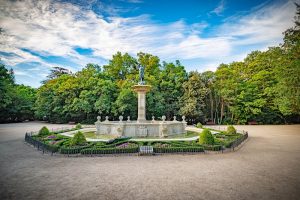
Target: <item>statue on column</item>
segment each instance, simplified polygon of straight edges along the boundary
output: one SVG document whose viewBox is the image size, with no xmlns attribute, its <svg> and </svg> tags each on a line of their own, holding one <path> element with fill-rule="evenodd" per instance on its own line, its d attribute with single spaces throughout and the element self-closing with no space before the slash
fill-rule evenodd
<svg viewBox="0 0 300 200">
<path fill-rule="evenodd" d="M 144 76 L 144 66 L 143 66 L 139 64 L 138 66 L 139 72 L 139 83 L 137 84 L 141 85 L 145 85 Z"/>
</svg>

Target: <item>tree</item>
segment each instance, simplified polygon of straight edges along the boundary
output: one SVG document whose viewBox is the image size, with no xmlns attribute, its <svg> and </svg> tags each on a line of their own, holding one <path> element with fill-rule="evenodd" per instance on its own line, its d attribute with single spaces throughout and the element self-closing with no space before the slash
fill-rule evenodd
<svg viewBox="0 0 300 200">
<path fill-rule="evenodd" d="M 277 67 L 277 77 L 278 83 L 276 89 L 276 104 L 283 115 L 287 116 L 296 115 L 300 116 L 300 54 L 300 5 L 296 3 L 297 12 L 295 18 L 295 26 L 289 29 L 284 32 L 284 42 L 281 46 L 283 51 L 282 61 L 280 66 Z"/>
<path fill-rule="evenodd" d="M 181 114 L 186 116 L 188 120 L 195 119 L 193 120 L 204 122 L 204 117 L 205 119 L 204 113 L 205 105 L 204 101 L 208 91 L 205 87 L 204 83 L 201 78 L 201 74 L 195 71 L 193 71 L 189 73 L 189 79 L 185 82 L 183 84 L 184 93 L 180 100 L 180 106 L 181 104 L 180 112 Z"/>
<path fill-rule="evenodd" d="M 54 67 L 50 70 L 50 74 L 48 75 L 46 80 L 42 81 L 42 83 L 45 83 L 50 80 L 55 79 L 61 76 L 62 75 L 67 74 L 71 74 L 73 73 L 69 70 L 65 68 L 61 67 Z"/>
<path fill-rule="evenodd" d="M 30 120 L 34 119 L 34 109 L 35 93 L 35 89 L 28 86 L 21 85 L 15 84 L 14 79 L 14 74 L 13 69 L 7 70 L 3 64 L 0 64 L 0 122 L 12 122 L 17 121 Z"/>
<path fill-rule="evenodd" d="M 160 79 L 159 87 L 158 85 L 159 89 L 162 99 L 158 98 L 163 101 L 164 108 L 163 109 L 164 111 L 163 115 L 165 115 L 169 119 L 176 115 L 180 114 L 179 111 L 180 107 L 179 100 L 183 95 L 184 94 L 184 90 L 182 86 L 187 79 L 187 74 L 183 66 L 181 65 L 179 61 L 177 61 L 176 64 L 163 62 L 162 70 L 160 74 L 159 81 Z"/>
</svg>

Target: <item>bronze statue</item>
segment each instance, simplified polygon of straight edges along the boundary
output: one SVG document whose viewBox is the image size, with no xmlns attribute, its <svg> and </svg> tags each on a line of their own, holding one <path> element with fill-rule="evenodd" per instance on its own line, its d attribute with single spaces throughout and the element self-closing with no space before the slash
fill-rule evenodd
<svg viewBox="0 0 300 200">
<path fill-rule="evenodd" d="M 139 70 L 139 83 L 137 84 L 141 85 L 145 85 L 144 76 L 144 66 L 143 66 L 139 64 L 138 66 Z"/>
</svg>

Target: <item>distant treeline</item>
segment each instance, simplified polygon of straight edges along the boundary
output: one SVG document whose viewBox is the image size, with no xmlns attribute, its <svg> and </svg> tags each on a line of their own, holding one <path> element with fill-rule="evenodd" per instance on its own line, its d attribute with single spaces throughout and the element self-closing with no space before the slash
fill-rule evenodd
<svg viewBox="0 0 300 200">
<path fill-rule="evenodd" d="M 300 117 L 300 9 L 297 4 L 297 15 L 295 19 L 295 26 L 285 31 L 283 44 L 270 48 L 266 52 L 256 51 L 251 53 L 241 62 L 235 62 L 228 64 L 221 64 L 215 72 L 208 71 L 201 73 L 194 71 L 187 73 L 183 65 L 178 60 L 174 63 L 161 62 L 157 56 L 144 53 L 138 53 L 137 58 L 119 52 L 113 56 L 108 65 L 101 66 L 94 64 L 89 64 L 80 71 L 73 74 L 63 68 L 55 67 L 41 87 L 36 90 L 24 85 L 18 85 L 14 83 L 13 71 L 8 71 L 4 65 L 0 66 L 0 122 L 19 121 L 27 119 L 45 119 L 51 122 L 61 123 L 70 121 L 91 123 L 95 121 L 97 116 L 109 116 L 113 119 L 117 119 L 119 115 L 130 116 L 132 120 L 137 118 L 137 98 L 131 87 L 138 82 L 138 62 L 145 66 L 145 82 L 153 87 L 147 95 L 147 118 L 154 116 L 158 118 L 165 114 L 169 120 L 174 116 L 185 116 L 190 123 L 195 123 L 238 124 L 255 123 L 266 124 L 299 123 Z"/>
</svg>

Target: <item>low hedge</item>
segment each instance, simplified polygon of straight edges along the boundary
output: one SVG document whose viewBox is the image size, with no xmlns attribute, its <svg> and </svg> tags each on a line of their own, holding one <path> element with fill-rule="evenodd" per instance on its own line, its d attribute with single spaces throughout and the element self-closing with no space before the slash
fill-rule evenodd
<svg viewBox="0 0 300 200">
<path fill-rule="evenodd" d="M 213 146 L 207 145 L 205 145 L 203 146 L 205 150 L 212 151 L 218 151 L 222 150 L 222 145 L 211 145 Z"/>
<path fill-rule="evenodd" d="M 45 144 L 44 144 L 45 149 L 48 151 L 52 152 L 53 153 L 58 151 L 60 149 L 56 146 Z"/>
<path fill-rule="evenodd" d="M 154 153 L 171 153 L 188 152 L 204 152 L 204 148 L 202 147 L 169 147 L 165 148 L 153 148 Z"/>
<path fill-rule="evenodd" d="M 95 154 L 114 154 L 131 153 L 137 153 L 139 152 L 139 148 L 137 147 L 133 147 L 135 148 L 87 148 L 80 151 L 80 153 L 84 155 Z"/>
<path fill-rule="evenodd" d="M 60 148 L 60 153 L 63 154 L 79 154 L 81 151 L 82 150 L 86 148 L 89 148 L 90 146 L 89 144 L 88 146 L 76 147 L 66 147 L 68 148 L 64 147 Z"/>
</svg>

